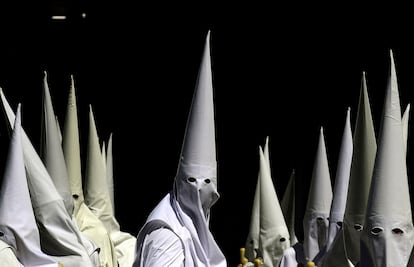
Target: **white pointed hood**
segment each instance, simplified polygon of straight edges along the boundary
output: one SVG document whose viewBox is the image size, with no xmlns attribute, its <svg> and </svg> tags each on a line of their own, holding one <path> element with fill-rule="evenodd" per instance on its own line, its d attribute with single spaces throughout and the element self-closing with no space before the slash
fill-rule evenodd
<svg viewBox="0 0 414 267">
<path fill-rule="evenodd" d="M 71 84 L 69 93 L 64 126 L 63 137 L 62 143 L 65 161 L 66 162 L 67 172 L 69 177 L 72 195 L 74 196 L 75 200 L 74 199 L 75 206 L 74 215 L 81 204 L 84 200 L 82 181 L 81 164 L 80 155 L 79 132 L 78 126 L 77 105 L 73 76 L 71 74 Z"/>
<path fill-rule="evenodd" d="M 327 240 L 328 226 L 328 220 L 332 199 L 332 189 L 327 156 L 324 138 L 323 129 L 321 126 L 320 132 L 318 146 L 315 158 L 312 176 L 304 219 L 303 218 L 304 234 L 304 247 L 305 255 L 308 259 L 312 260 L 322 248 L 325 244 Z"/>
<path fill-rule="evenodd" d="M 109 232 L 120 228 L 113 216 L 112 207 L 107 185 L 107 180 L 105 172 L 105 167 L 103 163 L 101 151 L 93 113 L 91 105 L 90 107 L 89 112 L 89 131 L 86 166 L 85 189 L 85 202 L 87 205 L 97 216 L 103 223 Z"/>
<path fill-rule="evenodd" d="M 283 255 L 283 251 L 290 246 L 290 239 L 289 234 L 279 202 L 272 179 L 268 160 L 261 149 L 259 149 L 260 163 L 260 172 L 259 170 L 260 178 L 260 215 L 259 250 L 262 255 L 263 263 L 263 267 L 278 266 L 279 263 Z"/>
<path fill-rule="evenodd" d="M 361 266 L 406 266 L 412 249 L 414 233 L 413 228 L 407 171 L 405 149 L 403 137 L 401 117 L 401 111 L 395 66 L 392 51 L 390 51 L 390 75 L 383 108 L 383 114 L 379 136 L 379 143 L 375 161 L 374 170 L 368 201 L 366 213 L 366 225 L 362 233 L 361 240 Z"/>
<path fill-rule="evenodd" d="M 353 149 L 352 134 L 350 123 L 350 108 L 348 108 L 346 115 L 345 125 L 344 127 L 339 154 L 337 166 L 332 204 L 330 212 L 329 221 L 329 226 L 327 246 L 326 250 L 330 250 L 329 249 L 336 235 L 342 226 L 343 224 L 343 220 L 346 204 L 348 189 L 352 156 Z"/>
<path fill-rule="evenodd" d="M 70 188 L 69 178 L 67 174 L 66 166 L 62 148 L 60 134 L 53 107 L 47 80 L 47 73 L 44 71 L 43 90 L 43 101 L 42 124 L 41 147 L 41 157 L 60 195 L 63 199 L 68 214 L 72 215 L 73 209 L 73 200 Z"/>
<path fill-rule="evenodd" d="M 255 258 L 257 258 L 257 254 L 259 247 L 260 220 L 260 180 L 261 175 L 260 172 L 260 168 L 259 168 L 254 197 L 252 207 L 251 215 L 250 220 L 249 231 L 246 242 L 245 247 L 245 256 L 249 261 L 253 262 Z"/>
<path fill-rule="evenodd" d="M 217 191 L 217 173 L 214 112 L 213 90 L 211 64 L 210 49 L 210 32 L 208 32 L 206 40 L 195 89 L 189 114 L 179 162 L 174 184 L 172 196 L 178 203 L 183 211 L 192 219 L 202 246 L 206 252 L 211 264 L 222 262 L 225 259 L 210 232 L 209 227 L 210 209 L 219 198 L 219 194 Z"/>
<path fill-rule="evenodd" d="M 410 104 L 408 104 L 403 114 L 402 120 L 403 134 L 404 145 L 405 149 L 405 153 L 407 154 L 408 140 L 408 134 L 409 124 L 409 120 Z"/>
<path fill-rule="evenodd" d="M 290 243 L 291 247 L 292 246 L 299 242 L 298 241 L 295 231 L 295 216 L 296 212 L 295 203 L 296 202 L 295 195 L 295 170 L 293 169 L 290 176 L 289 180 L 282 198 L 281 204 L 281 208 L 288 228 L 289 229 Z"/>
<path fill-rule="evenodd" d="M 25 266 L 58 266 L 58 264 L 47 255 L 41 251 L 39 234 L 32 206 L 26 177 L 21 143 L 20 106 L 19 103 L 17 110 L 13 133 L 10 142 L 9 151 L 5 168 L 2 185 L 0 191 L 0 232 L 4 235 L 0 235 L 0 239 L 11 246 L 19 261 Z"/>
<path fill-rule="evenodd" d="M 115 213 L 114 193 L 114 188 L 113 169 L 113 161 L 112 142 L 112 138 L 113 134 L 111 133 L 108 140 L 106 156 L 106 173 L 108 189 L 114 215 Z"/>
<path fill-rule="evenodd" d="M 360 259 L 360 236 L 365 223 L 365 214 L 373 170 L 377 146 L 374 127 L 367 87 L 366 75 L 364 71 L 361 78 L 361 83 L 359 99 L 354 132 L 353 135 L 353 150 L 351 168 L 347 199 L 344 217 L 343 232 L 344 230 L 344 242 L 347 255 L 351 262 L 355 265 Z"/>
<path fill-rule="evenodd" d="M 29 188 L 31 200 L 35 215 L 36 221 L 39 226 L 42 249 L 43 251 L 57 260 L 63 263 L 65 267 L 72 266 L 79 266 L 80 263 L 84 266 L 91 266 L 92 263 L 86 250 L 82 243 L 82 238 L 77 227 L 72 220 L 71 216 L 67 212 L 64 203 L 44 165 L 25 132 L 22 128 L 22 143 L 24 160 Z M 3 108 L 7 116 L 11 128 L 15 119 L 15 115 L 5 97 L 2 91 L 0 91 Z"/>
</svg>

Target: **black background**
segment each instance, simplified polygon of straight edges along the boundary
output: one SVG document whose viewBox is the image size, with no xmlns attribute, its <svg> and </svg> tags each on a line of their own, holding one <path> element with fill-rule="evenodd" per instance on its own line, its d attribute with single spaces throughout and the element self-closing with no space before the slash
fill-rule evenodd
<svg viewBox="0 0 414 267">
<path fill-rule="evenodd" d="M 62 127 L 64 123 L 70 73 L 74 75 L 78 104 L 82 150 L 84 156 L 88 127 L 88 104 L 93 106 L 99 138 L 106 142 L 112 131 L 113 137 L 116 214 L 123 230 L 136 235 L 151 210 L 172 187 L 201 56 L 207 31 L 211 29 L 211 47 L 214 86 L 219 190 L 222 197 L 212 209 L 211 228 L 231 267 L 238 263 L 239 251 L 246 239 L 258 170 L 258 148 L 269 135 L 272 175 L 278 195 L 282 196 L 292 168 L 297 172 L 297 235 L 302 239 L 302 220 L 316 149 L 320 127 L 324 128 L 328 158 L 333 186 L 339 149 L 347 107 L 351 107 L 351 124 L 353 129 L 356 114 L 362 71 L 366 71 L 369 94 L 375 127 L 378 131 L 389 66 L 389 48 L 394 50 L 402 108 L 413 101 L 414 73 L 413 17 L 403 7 L 361 5 L 303 4 L 296 2 L 290 4 L 236 3 L 226 6 L 212 2 L 189 4 L 80 1 L 60 1 L 55 2 L 2 4 L 0 12 L 0 85 L 13 108 L 22 102 L 22 125 L 37 148 L 40 137 L 41 92 L 43 71 L 47 70 L 53 105 Z M 49 17 L 63 7 L 67 15 L 66 21 L 53 21 Z M 410 139 L 408 149 L 408 169 L 412 163 L 410 154 Z"/>
</svg>

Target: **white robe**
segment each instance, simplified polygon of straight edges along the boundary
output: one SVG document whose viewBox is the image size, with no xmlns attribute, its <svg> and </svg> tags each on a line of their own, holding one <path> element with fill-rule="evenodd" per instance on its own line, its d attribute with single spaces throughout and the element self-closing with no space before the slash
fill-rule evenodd
<svg viewBox="0 0 414 267">
<path fill-rule="evenodd" d="M 137 238 L 136 255 L 135 261 L 132 267 L 165 266 L 160 262 L 171 262 L 178 263 L 182 258 L 181 265 L 173 265 L 176 266 L 183 266 L 187 267 L 194 266 L 209 266 L 207 267 L 220 266 L 224 267 L 228 265 L 223 255 L 214 254 L 214 259 L 208 257 L 202 246 L 194 226 L 191 222 L 190 218 L 180 209 L 177 202 L 167 194 L 161 201 L 149 216 L 146 223 L 139 233 Z M 215 243 L 212 236 L 210 236 L 212 243 Z M 163 234 L 167 234 L 169 238 L 162 236 Z M 154 259 L 154 253 L 157 259 Z M 157 265 L 153 265 L 155 261 Z M 161 238 L 154 238 L 157 236 Z M 156 232 L 153 231 L 160 230 Z"/>
</svg>

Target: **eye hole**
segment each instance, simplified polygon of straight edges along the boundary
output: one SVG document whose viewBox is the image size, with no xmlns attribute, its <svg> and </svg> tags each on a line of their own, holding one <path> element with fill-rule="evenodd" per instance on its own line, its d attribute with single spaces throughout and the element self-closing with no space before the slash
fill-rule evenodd
<svg viewBox="0 0 414 267">
<path fill-rule="evenodd" d="M 207 184 L 208 184 L 212 181 L 210 179 L 206 179 L 203 181 Z"/>
<path fill-rule="evenodd" d="M 0 231 L 0 237 L 5 235 L 4 234 L 4 233 Z"/>
<path fill-rule="evenodd" d="M 190 177 L 186 180 L 191 183 L 192 183 L 196 181 L 197 180 L 193 177 Z"/>
<path fill-rule="evenodd" d="M 281 239 L 280 237 L 280 242 L 285 242 L 286 240 L 286 238 L 282 237 Z"/>
<path fill-rule="evenodd" d="M 384 230 L 380 227 L 375 227 L 371 229 L 371 233 L 375 235 L 381 234 L 380 233 Z"/>
<path fill-rule="evenodd" d="M 357 231 L 362 231 L 363 230 L 363 226 L 359 224 L 354 224 L 354 229 Z"/>
<path fill-rule="evenodd" d="M 317 217 L 317 221 L 323 221 L 323 218 L 321 217 Z"/>
<path fill-rule="evenodd" d="M 397 235 L 401 235 L 405 232 L 401 229 L 399 228 L 396 228 L 392 229 L 392 232 Z"/>
<path fill-rule="evenodd" d="M 339 221 L 335 223 L 340 227 L 342 227 L 343 223 L 344 222 Z"/>
<path fill-rule="evenodd" d="M 253 240 L 252 240 L 248 243 L 253 244 Z"/>
<path fill-rule="evenodd" d="M 75 194 L 73 194 L 73 198 L 76 199 L 80 198 L 79 197 L 79 195 Z"/>
</svg>

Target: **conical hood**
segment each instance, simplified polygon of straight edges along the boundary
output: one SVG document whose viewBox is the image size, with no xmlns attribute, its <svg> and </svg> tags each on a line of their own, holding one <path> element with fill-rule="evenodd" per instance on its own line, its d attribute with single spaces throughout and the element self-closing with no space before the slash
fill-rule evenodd
<svg viewBox="0 0 414 267">
<path fill-rule="evenodd" d="M 20 103 L 17 110 L 13 133 L 10 142 L 9 151 L 4 173 L 3 182 L 0 191 L 0 232 L 5 235 L 0 235 L 0 239 L 11 246 L 20 262 L 25 266 L 57 266 L 57 263 L 41 251 L 39 234 L 34 215 L 27 182 L 26 177 L 22 150 L 21 137 L 21 128 Z"/>
<path fill-rule="evenodd" d="M 75 203 L 77 207 L 83 202 L 84 198 L 82 183 L 81 161 L 80 156 L 79 131 L 78 125 L 77 106 L 75 91 L 74 80 L 71 74 L 71 85 L 68 97 L 68 101 L 65 120 L 63 135 L 63 151 L 70 183 L 72 195 L 75 197 Z"/>
<path fill-rule="evenodd" d="M 288 228 L 289 229 L 290 241 L 290 245 L 292 246 L 298 242 L 298 240 L 295 233 L 295 217 L 296 213 L 295 202 L 296 202 L 295 197 L 295 187 L 296 189 L 295 182 L 295 170 L 292 170 L 289 180 L 282 198 L 281 204 L 281 208 Z"/>
<path fill-rule="evenodd" d="M 360 236 L 365 223 L 365 214 L 373 170 L 377 146 L 367 87 L 367 84 L 365 72 L 362 73 L 361 84 L 358 107 L 354 132 L 353 137 L 353 149 L 350 178 L 349 182 L 346 206 L 344 217 L 344 238 L 348 257 L 354 265 L 360 260 Z"/>
<path fill-rule="evenodd" d="M 92 262 L 82 242 L 82 238 L 78 229 L 72 220 L 71 216 L 68 214 L 61 197 L 57 191 L 55 186 L 43 163 L 23 129 L 22 130 L 22 142 L 23 154 L 31 200 L 40 234 L 42 250 L 49 255 L 61 262 L 65 267 L 70 266 L 91 266 Z M 10 129 L 15 119 L 15 115 L 5 97 L 2 91 L 0 91 L 3 108 L 7 116 Z"/>
<path fill-rule="evenodd" d="M 375 161 L 374 170 L 368 201 L 366 213 L 366 226 L 363 231 L 361 240 L 361 266 L 379 265 L 384 266 L 406 266 L 413 244 L 413 229 L 408 181 L 406 163 L 405 145 L 404 145 L 400 103 L 395 66 L 392 52 L 390 52 L 390 76 L 385 98 L 383 109 L 383 113 L 379 135 L 379 143 Z"/>
<path fill-rule="evenodd" d="M 405 149 L 406 154 L 407 154 L 408 138 L 409 120 L 410 104 L 408 104 L 403 114 L 402 120 L 403 134 L 403 138 Z"/>
<path fill-rule="evenodd" d="M 245 249 L 245 255 L 249 261 L 253 262 L 255 258 L 262 255 L 257 255 L 259 247 L 260 220 L 260 184 L 261 176 L 260 171 L 260 167 L 259 169 L 257 180 L 251 213 L 249 231 L 246 242 Z"/>
<path fill-rule="evenodd" d="M 269 162 L 268 162 L 261 149 L 259 149 L 260 161 L 260 222 L 259 245 L 259 250 L 262 255 L 264 263 L 263 266 L 278 266 L 284 250 L 290 246 L 290 239 L 289 234 L 274 186 L 270 172 Z"/>
<path fill-rule="evenodd" d="M 334 188 L 333 199 L 329 219 L 329 228 L 327 246 L 326 250 L 329 250 L 332 243 L 338 231 L 342 228 L 343 220 L 346 204 L 348 189 L 352 156 L 353 149 L 352 134 L 350 123 L 350 108 L 347 109 L 346 117 L 339 154 Z"/>
<path fill-rule="evenodd" d="M 47 73 L 44 71 L 43 90 L 43 101 L 42 124 L 41 147 L 41 156 L 46 167 L 59 193 L 63 199 L 66 208 L 69 214 L 72 215 L 73 209 L 73 200 L 70 188 L 69 178 L 67 174 L 66 166 L 62 148 L 60 135 L 52 103 L 47 80 Z"/>
<path fill-rule="evenodd" d="M 105 167 L 103 163 L 101 151 L 93 113 L 91 105 L 89 111 L 89 133 L 86 165 L 85 188 L 85 202 L 89 208 L 96 212 L 97 217 L 102 221 L 109 232 L 117 229 L 113 216 L 111 201 L 109 195 L 105 171 Z"/>
<path fill-rule="evenodd" d="M 304 247 L 305 255 L 308 259 L 312 260 L 323 246 L 325 245 L 327 239 L 328 227 L 328 220 L 332 199 L 332 189 L 325 143 L 324 139 L 323 128 L 321 127 L 320 132 L 318 146 L 315 158 L 311 182 L 305 214 L 303 222 L 304 226 Z"/>
<path fill-rule="evenodd" d="M 217 179 L 214 108 L 210 50 L 210 32 L 208 32 L 205 43 L 204 50 L 199 70 L 198 76 L 187 123 L 179 162 L 174 182 L 174 187 L 172 196 L 179 204 L 183 212 L 191 218 L 204 251 L 208 252 L 206 256 L 210 259 L 212 265 L 214 260 L 218 263 L 225 262 L 223 255 L 214 240 L 209 229 L 210 209 L 216 202 L 219 197 L 217 190 Z"/>
<path fill-rule="evenodd" d="M 209 34 L 208 34 L 202 62 L 200 67 L 199 74 L 190 112 L 187 123 L 187 126 L 181 153 L 180 164 L 201 166 L 211 170 L 210 172 L 215 178 L 216 168 L 216 151 L 215 136 L 214 115 L 213 94 L 211 66 L 209 39 Z"/>
<path fill-rule="evenodd" d="M 106 173 L 108 189 L 114 215 L 115 213 L 114 193 L 114 189 L 113 170 L 113 161 L 112 142 L 112 138 L 113 134 L 111 133 L 108 140 L 106 158 Z"/>
</svg>

